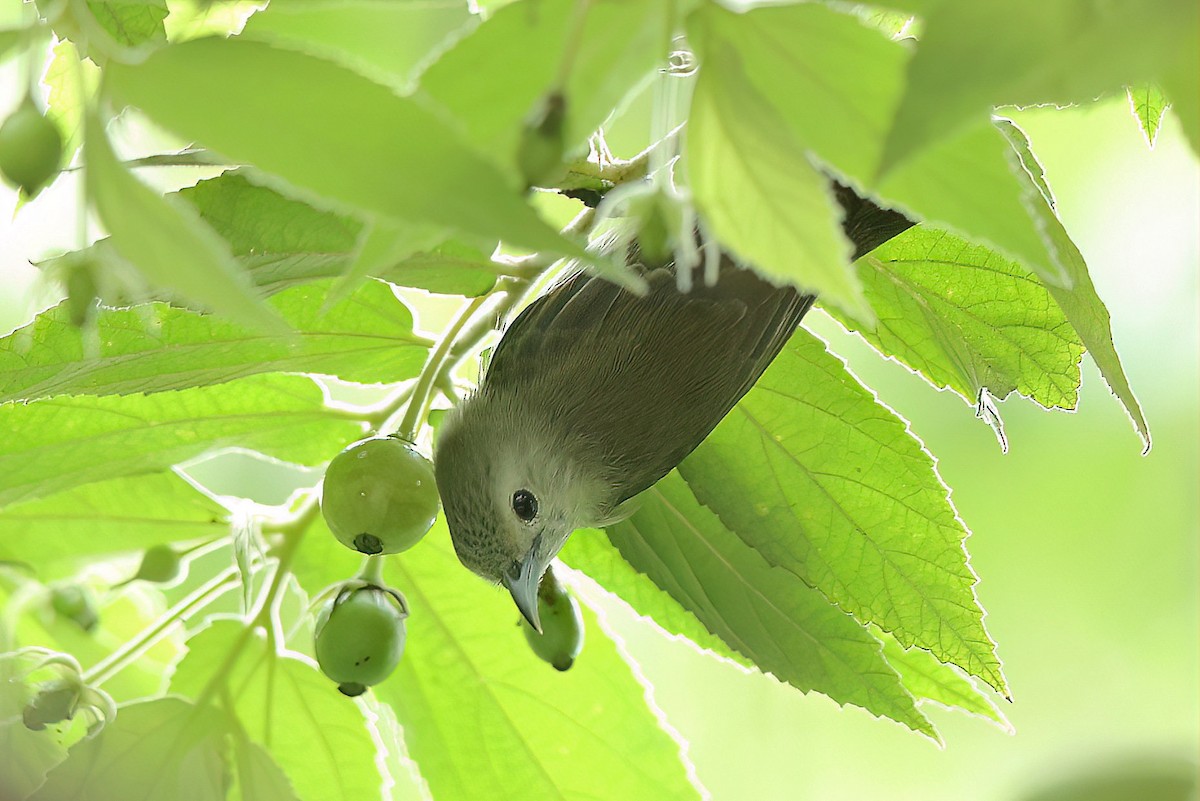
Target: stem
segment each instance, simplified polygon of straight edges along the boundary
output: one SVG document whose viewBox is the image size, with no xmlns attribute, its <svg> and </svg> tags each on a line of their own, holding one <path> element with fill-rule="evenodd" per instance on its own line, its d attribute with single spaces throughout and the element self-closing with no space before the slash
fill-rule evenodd
<svg viewBox="0 0 1200 801">
<path fill-rule="evenodd" d="M 83 674 L 83 681 L 90 686 L 98 686 L 119 672 L 155 644 L 176 624 L 184 621 L 197 610 L 205 606 L 233 585 L 237 572 L 236 567 L 230 567 L 200 586 L 170 609 L 139 636 L 128 641 L 107 657 L 94 665 Z"/>
<path fill-rule="evenodd" d="M 381 556 L 365 556 L 356 578 L 373 585 L 380 586 L 384 586 L 383 570 L 384 566 L 384 558 Z"/>
</svg>

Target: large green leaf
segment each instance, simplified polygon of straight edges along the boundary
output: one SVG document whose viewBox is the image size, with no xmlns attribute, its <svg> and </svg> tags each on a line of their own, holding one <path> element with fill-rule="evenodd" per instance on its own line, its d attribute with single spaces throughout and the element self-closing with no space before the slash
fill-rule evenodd
<svg viewBox="0 0 1200 801">
<path fill-rule="evenodd" d="M 120 478 L 80 486 L 42 498 L 0 508 L 0 560 L 19 561 L 34 567 L 42 581 L 73 573 L 83 561 L 97 556 L 133 551 L 179 540 L 196 540 L 217 537 L 228 532 L 227 510 L 174 473 L 167 472 Z"/>
<path fill-rule="evenodd" d="M 952 666 L 939 662 L 927 651 L 917 648 L 903 649 L 890 635 L 880 634 L 883 644 L 883 651 L 888 663 L 900 674 L 904 687 L 918 699 L 920 703 L 931 702 L 948 708 L 959 709 L 968 713 L 991 721 L 1005 731 L 1012 733 L 1013 728 L 996 704 L 967 677 L 962 675 Z"/>
<path fill-rule="evenodd" d="M 389 217 L 440 224 L 489 241 L 501 239 L 517 247 L 581 256 L 583 251 L 545 224 L 492 164 L 471 151 L 437 114 L 348 69 L 308 55 L 250 41 L 204 38 L 162 48 L 137 65 L 109 64 L 105 84 L 120 100 L 137 106 L 162 126 L 237 160 L 250 163 L 300 189 L 331 202 Z"/>
<path fill-rule="evenodd" d="M 334 5 L 308 2 L 274 3 L 250 18 L 240 36 L 267 41 L 337 61 L 370 77 L 403 90 L 409 89 L 416 73 L 448 38 L 475 20 L 465 0 L 427 0 L 423 2 L 380 2 L 376 0 L 344 0 Z"/>
<path fill-rule="evenodd" d="M 47 772 L 66 757 L 66 751 L 58 742 L 52 730 L 33 731 L 25 726 L 22 717 L 23 711 L 36 695 L 35 690 L 27 682 L 24 673 L 31 667 L 20 654 L 0 654 L 0 754 L 4 754 L 4 769 L 0 771 L 0 799 L 7 801 L 22 801 L 30 796 L 44 780 Z"/>
<path fill-rule="evenodd" d="M 744 75 L 813 158 L 886 207 L 897 207 L 914 219 L 959 233 L 973 241 L 985 243 L 1017 260 L 1045 280 L 1063 283 L 1063 269 L 1025 208 L 1028 177 L 1014 165 L 1011 150 L 997 132 L 982 124 L 948 139 L 878 182 L 876 176 L 892 113 L 900 98 L 908 49 L 871 28 L 855 16 L 814 3 L 760 7 L 738 14 L 710 1 L 691 17 L 688 31 L 705 32 L 702 38 L 718 55 L 728 48 L 739 57 Z"/>
<path fill-rule="evenodd" d="M 180 204 L 171 202 L 137 180 L 117 159 L 109 144 L 102 123 L 94 113 L 87 118 L 84 148 L 87 194 L 111 236 L 110 241 L 117 253 L 135 267 L 153 286 L 163 288 L 180 299 L 220 313 L 244 325 L 277 333 L 288 330 L 276 313 L 266 306 L 230 253 L 228 245 L 190 209 Z"/>
<path fill-rule="evenodd" d="M 373 691 L 395 710 L 409 748 L 435 798 L 529 799 L 594 797 L 671 799 L 700 797 L 681 761 L 680 745 L 664 731 L 643 696 L 648 692 L 598 625 L 592 612 L 585 609 L 586 637 L 583 651 L 570 670 L 560 674 L 534 656 L 524 640 L 509 598 L 467 572 L 455 557 L 444 525 L 439 524 L 418 547 L 389 562 L 389 581 L 406 594 L 410 607 L 407 651 L 396 673 Z"/>
<path fill-rule="evenodd" d="M 775 281 L 792 283 L 858 315 L 870 317 L 859 282 L 850 265 L 851 246 L 840 230 L 841 212 L 834 201 L 827 178 L 809 161 L 806 151 L 743 75 L 736 50 L 718 40 L 711 48 L 703 41 L 693 42 L 705 55 L 705 65 L 695 86 L 689 115 L 687 162 L 689 181 L 697 206 L 711 232 L 727 248 Z M 709 39 L 705 30 L 696 34 Z"/>
<path fill-rule="evenodd" d="M 1014 390 L 1048 408 L 1074 408 L 1077 403 L 1083 345 L 1045 285 L 1017 264 L 980 245 L 974 245 L 946 232 L 917 225 L 857 261 L 858 272 L 877 319 L 872 327 L 831 309 L 834 316 L 885 355 L 900 360 L 939 388 L 950 388 L 974 404 L 983 390 L 1002 400 Z"/>
<path fill-rule="evenodd" d="M 863 623 L 873 623 L 894 634 L 903 646 L 918 645 L 1004 692 L 1005 683 L 974 592 L 975 576 L 967 563 L 965 532 L 929 455 L 900 418 L 876 400 L 816 338 L 801 328 L 757 384 L 699 448 L 678 468 L 700 501 L 718 514 L 723 523 L 771 564 L 790 571 Z"/>
<path fill-rule="evenodd" d="M 166 0 L 87 0 L 87 5 L 102 28 L 120 44 L 128 46 L 135 46 L 150 42 L 161 42 L 166 40 L 164 21 L 169 12 Z"/>
<path fill-rule="evenodd" d="M 221 619 L 188 640 L 189 652 L 179 664 L 171 680 L 171 692 L 194 698 L 201 694 L 214 675 L 221 670 L 239 725 L 254 742 L 264 746 L 284 773 L 300 799 L 307 801 L 356 801 L 378 797 L 381 779 L 375 764 L 376 749 L 359 707 L 338 692 L 335 684 L 298 656 L 273 653 L 259 631 L 248 635 L 240 622 Z M 235 646 L 242 648 L 231 664 L 229 660 Z M 242 636 L 250 636 L 244 646 L 240 646 Z"/>
<path fill-rule="evenodd" d="M 660 0 L 596 0 L 586 3 L 550 2 L 516 3 L 501 9 L 436 61 L 420 78 L 420 89 L 459 119 L 470 141 L 513 171 L 520 132 L 526 120 L 547 92 L 558 90 L 566 97 L 564 133 L 568 148 L 578 148 L 600 126 L 625 96 L 667 59 L 671 30 L 671 4 Z"/>
<path fill-rule="evenodd" d="M 611 541 L 636 570 L 643 572 L 732 648 L 753 661 L 756 666 L 805 692 L 817 690 L 841 704 L 854 704 L 937 739 L 931 723 L 916 709 L 913 696 L 903 687 L 897 673 L 884 660 L 881 643 L 857 621 L 790 572 L 772 566 L 698 502 L 682 478 L 673 472 L 644 494 L 634 516 L 607 529 Z"/>
<path fill-rule="evenodd" d="M 304 376 L 255 376 L 220 386 L 123 397 L 66 397 L 0 405 L 0 430 L 8 432 L 0 444 L 0 506 L 40 497 L 102 479 L 160 471 L 172 465 L 219 448 L 237 446 L 258 450 L 280 459 L 309 464 L 323 462 L 361 434 L 361 425 L 325 407 L 320 389 Z"/>
<path fill-rule="evenodd" d="M 32 801 L 154 801 L 170 798 L 192 801 L 220 801 L 225 798 L 229 772 L 224 756 L 225 720 L 214 708 L 198 708 L 180 699 L 167 697 L 122 706 L 115 720 L 107 725 L 94 737 L 81 740 L 70 749 L 67 759 L 51 771 L 46 782 L 32 797 Z"/>
<path fill-rule="evenodd" d="M 372 281 L 361 286 L 353 295 L 321 315 L 329 282 L 306 284 L 277 294 L 269 302 L 296 332 L 272 337 L 216 318 L 160 303 L 126 309 L 103 309 L 96 315 L 95 330 L 101 344 L 96 354 L 91 331 L 83 332 L 72 324 L 66 303 L 40 314 L 32 322 L 0 340 L 0 400 L 29 400 L 57 395 L 98 395 L 152 392 L 217 384 L 256 373 L 291 371 L 327 374 L 362 383 L 390 383 L 416 377 L 430 342 L 412 332 L 412 315 L 387 285 Z"/>
<path fill-rule="evenodd" d="M 94 93 L 99 82 L 99 69 L 92 61 L 81 59 L 74 43 L 64 38 L 53 47 L 53 55 L 42 81 L 48 88 L 46 116 L 54 121 L 63 137 L 63 164 L 70 164 L 83 141 L 84 111 L 87 102 Z"/>
<path fill-rule="evenodd" d="M 1151 448 L 1151 434 L 1139 402 L 1132 390 L 1114 345 L 1109 312 L 1097 293 L 1082 255 L 1064 228 L 1055 211 L 1052 197 L 1047 193 L 1031 198 L 1030 209 L 1057 251 L 1070 279 L 1069 287 L 1047 286 L 1050 292 L 1076 331 L 1113 393 L 1123 405 L 1143 443 L 1144 452 Z M 1024 168 L 1032 176 L 1034 185 L 1045 187 L 1041 166 L 1034 155 L 1024 132 L 1010 120 L 998 120 L 997 124 L 1010 141 Z"/>
<path fill-rule="evenodd" d="M 235 739 L 234 757 L 236 784 L 230 797 L 234 801 L 300 801 L 287 777 L 266 748 L 247 738 Z"/>
<path fill-rule="evenodd" d="M 1060 0 L 1051 4 L 1035 0 L 1015 0 L 1001 4 L 944 2 L 928 12 L 916 54 L 909 65 L 906 91 L 889 135 L 882 164 L 886 170 L 977 121 L 984 121 L 994 105 L 1085 104 L 1100 96 L 1121 91 L 1125 86 L 1154 80 L 1183 66 L 1200 47 L 1197 4 L 1189 0 L 1166 0 L 1152 4 L 1096 3 L 1091 0 Z"/>
</svg>

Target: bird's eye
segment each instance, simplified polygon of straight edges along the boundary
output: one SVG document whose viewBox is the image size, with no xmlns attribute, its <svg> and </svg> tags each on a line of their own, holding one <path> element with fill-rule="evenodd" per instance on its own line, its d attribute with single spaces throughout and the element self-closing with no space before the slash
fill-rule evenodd
<svg viewBox="0 0 1200 801">
<path fill-rule="evenodd" d="M 525 489 L 520 489 L 513 494 L 511 504 L 514 512 L 523 522 L 531 522 L 538 515 L 538 500 L 531 492 Z"/>
</svg>

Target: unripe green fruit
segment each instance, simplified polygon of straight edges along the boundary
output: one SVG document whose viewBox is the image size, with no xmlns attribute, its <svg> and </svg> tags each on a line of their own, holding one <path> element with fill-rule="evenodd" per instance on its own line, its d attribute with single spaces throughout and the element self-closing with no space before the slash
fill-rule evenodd
<svg viewBox="0 0 1200 801">
<path fill-rule="evenodd" d="M 172 581 L 180 575 L 180 556 L 168 545 L 158 545 L 150 548 L 145 551 L 134 579 L 158 583 L 166 583 Z"/>
<path fill-rule="evenodd" d="M 58 615 L 70 619 L 86 632 L 90 632 L 98 624 L 98 611 L 92 592 L 81 585 L 60 585 L 52 588 L 50 598 L 52 607 Z"/>
<path fill-rule="evenodd" d="M 322 672 L 339 684 L 339 690 L 350 697 L 361 694 L 367 686 L 378 684 L 391 674 L 401 658 L 405 646 L 407 608 L 400 596 L 383 587 L 369 585 L 350 590 L 344 590 L 322 612 L 317 621 L 315 640 L 315 654 Z"/>
<path fill-rule="evenodd" d="M 81 688 L 78 684 L 59 680 L 44 686 L 30 703 L 23 711 L 23 721 L 28 730 L 41 731 L 48 726 L 73 718 L 80 700 Z"/>
<path fill-rule="evenodd" d="M 63 148 L 62 138 L 55 124 L 41 114 L 31 100 L 27 99 L 8 117 L 0 128 L 0 172 L 10 183 L 21 188 L 29 195 L 33 195 L 58 174 Z"/>
<path fill-rule="evenodd" d="M 539 615 L 542 631 L 541 635 L 522 618 L 521 623 L 526 639 L 534 653 L 560 671 L 566 671 L 572 666 L 583 645 L 583 618 L 578 602 L 557 580 L 549 570 L 539 587 L 538 599 Z"/>
<path fill-rule="evenodd" d="M 415 545 L 431 527 L 438 513 L 439 501 L 432 464 L 409 444 L 396 437 L 376 437 L 363 440 L 348 447 L 333 459 L 327 469 L 322 490 L 321 510 L 330 529 L 345 546 L 369 555 L 398 553 Z"/>
</svg>

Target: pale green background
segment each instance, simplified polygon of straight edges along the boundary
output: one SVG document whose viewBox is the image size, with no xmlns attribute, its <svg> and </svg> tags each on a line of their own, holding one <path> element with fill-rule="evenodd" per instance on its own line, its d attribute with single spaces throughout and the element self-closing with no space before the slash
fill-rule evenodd
<svg viewBox="0 0 1200 801">
<path fill-rule="evenodd" d="M 854 371 L 908 420 L 938 459 L 959 510 L 974 533 L 969 544 L 990 631 L 998 644 L 1015 700 L 1001 705 L 1017 730 L 1013 735 L 959 713 L 929 710 L 948 744 L 944 750 L 894 724 L 750 674 L 665 639 L 610 602 L 610 620 L 654 687 L 654 698 L 689 746 L 698 776 L 716 799 L 773 801 L 777 799 L 1097 799 L 1099 794 L 1073 795 L 1055 785 L 1112 771 L 1166 776 L 1163 792 L 1144 782 L 1112 798 L 1179 799 L 1178 776 L 1193 771 L 1198 747 L 1197 494 L 1198 390 L 1197 247 L 1200 194 L 1197 165 L 1170 115 L 1155 150 L 1147 149 L 1123 99 L 1085 110 L 1027 112 L 1019 115 L 1045 164 L 1068 228 L 1089 261 L 1098 290 L 1110 307 L 1118 347 L 1155 434 L 1155 449 L 1144 458 L 1130 424 L 1089 361 L 1085 361 L 1083 402 L 1077 414 L 1047 413 L 1015 397 L 1001 406 L 1012 450 L 1002 455 L 990 430 L 954 395 L 935 392 L 896 364 L 885 363 L 818 313 L 807 323 L 850 360 Z M 15 196 L 0 189 L 0 329 L 8 331 L 57 294 L 40 288 L 27 260 L 74 244 L 75 181 L 67 177 L 33 207 L 13 218 Z M 17 95 L 11 69 L 0 72 L 0 114 L 6 113 Z"/>
</svg>

